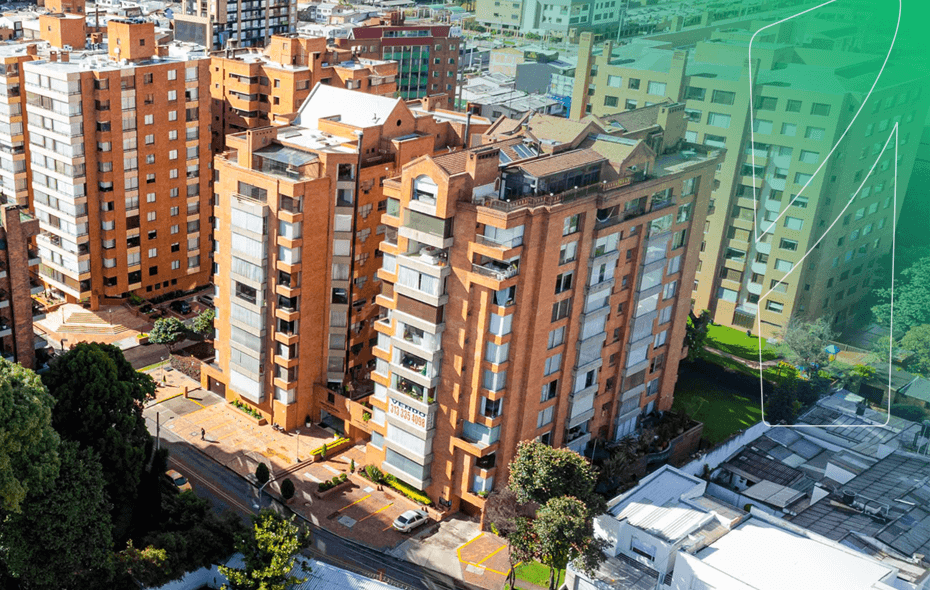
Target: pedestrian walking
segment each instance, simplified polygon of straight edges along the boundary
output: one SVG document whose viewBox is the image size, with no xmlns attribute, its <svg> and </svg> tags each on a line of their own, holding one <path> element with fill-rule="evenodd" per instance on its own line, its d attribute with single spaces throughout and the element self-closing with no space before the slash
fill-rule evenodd
<svg viewBox="0 0 930 590">
<path fill-rule="evenodd" d="M 203 428 L 201 428 L 201 440 L 205 440 L 205 429 Z"/>
</svg>

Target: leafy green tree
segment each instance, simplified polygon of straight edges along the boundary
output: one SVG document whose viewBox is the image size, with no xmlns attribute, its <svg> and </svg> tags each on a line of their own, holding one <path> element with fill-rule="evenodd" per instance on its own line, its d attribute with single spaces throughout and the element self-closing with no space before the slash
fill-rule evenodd
<svg viewBox="0 0 930 590">
<path fill-rule="evenodd" d="M 168 317 L 156 320 L 153 327 L 148 333 L 150 342 L 156 344 L 165 345 L 170 352 L 176 344 L 182 340 L 186 332 L 186 328 L 180 320 L 174 317 Z"/>
<path fill-rule="evenodd" d="M 518 501 L 523 503 L 531 501 L 542 505 L 553 498 L 563 496 L 573 496 L 580 499 L 587 505 L 594 515 L 602 513 L 606 508 L 603 497 L 595 493 L 597 478 L 594 468 L 587 459 L 568 449 L 555 449 L 537 441 L 524 441 L 519 443 L 516 456 L 509 466 L 510 473 L 509 486 L 515 493 Z"/>
<path fill-rule="evenodd" d="M 930 323 L 930 256 L 918 259 L 895 279 L 894 292 L 894 301 L 891 300 L 892 289 L 890 284 L 874 289 L 873 293 L 880 303 L 872 307 L 873 316 L 880 325 L 893 328 L 894 333 L 905 334 L 915 327 Z M 893 326 L 891 326 L 892 304 L 893 302 Z"/>
<path fill-rule="evenodd" d="M 930 324 L 922 324 L 911 328 L 901 340 L 901 348 L 910 352 L 911 354 L 907 361 L 907 367 L 926 375 L 930 372 Z"/>
<path fill-rule="evenodd" d="M 829 354 L 825 351 L 829 341 L 835 337 L 826 318 L 819 318 L 813 322 L 808 322 L 796 317 L 792 317 L 782 334 L 783 346 L 787 360 L 794 365 L 806 368 L 814 366 L 825 366 L 829 361 Z"/>
<path fill-rule="evenodd" d="M 798 380 L 793 374 L 782 378 L 781 382 L 770 393 L 766 393 L 763 418 L 770 424 L 794 424 L 802 405 L 798 398 Z"/>
<path fill-rule="evenodd" d="M 194 332 L 202 336 L 207 336 L 213 333 L 213 324 L 215 317 L 215 311 L 212 309 L 206 309 L 193 319 L 192 328 Z"/>
<path fill-rule="evenodd" d="M 59 463 L 58 453 L 59 437 L 52 427 L 52 408 L 54 401 L 37 375 L 19 364 L 0 359 L 0 523 L 4 512 L 19 512 L 21 504 L 28 493 L 41 493 L 49 487 L 58 475 Z"/>
<path fill-rule="evenodd" d="M 228 512 L 221 516 L 215 514 L 209 501 L 189 493 L 181 494 L 163 474 L 160 483 L 163 489 L 162 497 L 161 516 L 156 528 L 141 538 L 140 546 L 148 550 L 165 552 L 165 559 L 149 568 L 135 569 L 131 573 L 134 578 L 145 586 L 158 586 L 181 577 L 186 573 L 200 568 L 222 563 L 234 552 L 237 539 L 247 531 L 235 514 Z"/>
<path fill-rule="evenodd" d="M 510 566 L 504 586 L 514 587 L 515 579 L 515 569 L 520 560 L 511 542 L 512 538 L 518 531 L 521 518 L 525 509 L 524 505 L 517 501 L 516 495 L 508 486 L 500 490 L 492 492 L 485 503 L 485 516 L 493 533 L 507 540 Z"/>
<path fill-rule="evenodd" d="M 58 450 L 61 463 L 58 478 L 46 493 L 30 493 L 24 503 L 22 513 L 9 515 L 0 528 L 0 556 L 14 578 L 18 579 L 20 587 L 26 590 L 104 588 L 113 574 L 111 524 L 101 465 L 93 449 L 81 449 L 75 441 L 63 441 Z"/>
<path fill-rule="evenodd" d="M 62 439 L 76 442 L 83 448 L 93 449 L 98 456 L 107 458 L 102 468 L 105 489 L 112 506 L 115 539 L 124 540 L 128 531 L 146 458 L 146 447 L 151 442 L 142 413 L 144 401 L 155 394 L 155 384 L 150 376 L 136 371 L 124 357 L 120 349 L 111 345 L 95 343 L 80 343 L 67 352 L 55 358 L 42 380 L 56 401 L 52 414 L 52 424 Z"/>
<path fill-rule="evenodd" d="M 298 528 L 293 518 L 286 520 L 271 509 L 263 509 L 259 514 L 253 517 L 253 529 L 251 533 L 242 536 L 236 546 L 236 550 L 244 556 L 244 569 L 219 566 L 219 572 L 228 579 L 229 583 L 223 585 L 222 590 L 286 590 L 292 586 L 307 580 L 290 574 L 296 563 L 300 563 L 306 572 L 310 569 L 298 556 L 301 550 L 308 545 L 309 537 Z"/>
<path fill-rule="evenodd" d="M 594 536 L 593 520 L 585 503 L 574 497 L 554 497 L 545 503 L 538 511 L 535 519 L 531 520 L 521 519 L 513 541 L 518 556 L 524 560 L 529 557 L 550 568 L 550 575 L 548 585 L 549 590 L 555 590 L 558 582 L 558 572 L 565 569 L 570 562 L 586 573 L 593 573 L 606 557 L 603 552 L 608 543 Z"/>
<path fill-rule="evenodd" d="M 687 360 L 692 362 L 702 357 L 708 332 L 711 316 L 709 310 L 703 310 L 699 316 L 695 316 L 691 311 L 687 320 L 685 339 L 685 343 L 688 347 L 688 351 Z"/>
<path fill-rule="evenodd" d="M 167 551 L 150 546 L 143 549 L 136 548 L 130 538 L 125 549 L 116 554 L 117 569 L 130 579 L 146 587 L 163 585 L 173 580 L 167 564 L 168 558 Z"/>
<path fill-rule="evenodd" d="M 264 463 L 259 463 L 256 468 L 255 475 L 257 481 L 260 485 L 264 485 L 268 482 L 270 478 L 270 474 L 268 466 Z"/>
<path fill-rule="evenodd" d="M 868 365 L 859 364 L 847 368 L 841 371 L 838 380 L 838 385 L 854 393 L 858 393 L 860 387 L 863 382 L 867 382 L 876 376 L 876 369 Z"/>
</svg>

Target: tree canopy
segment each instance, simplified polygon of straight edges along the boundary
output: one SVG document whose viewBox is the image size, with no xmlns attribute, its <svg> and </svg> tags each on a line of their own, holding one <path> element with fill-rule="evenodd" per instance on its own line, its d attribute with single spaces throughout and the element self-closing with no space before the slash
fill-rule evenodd
<svg viewBox="0 0 930 590">
<path fill-rule="evenodd" d="M 563 496 L 573 496 L 584 502 L 595 515 L 603 512 L 606 506 L 603 497 L 595 493 L 597 478 L 593 467 L 587 459 L 568 449 L 556 449 L 537 441 L 525 441 L 518 444 L 517 455 L 509 466 L 510 472 L 509 487 L 514 491 L 519 502 L 535 502 L 542 505 L 553 498 Z"/>
<path fill-rule="evenodd" d="M 43 381 L 56 401 L 52 414 L 52 424 L 62 438 L 79 443 L 82 448 L 94 449 L 98 456 L 106 458 L 103 471 L 106 492 L 113 506 L 114 538 L 123 538 L 127 530 L 146 457 L 146 446 L 150 439 L 142 413 L 143 402 L 155 393 L 155 384 L 150 376 L 136 371 L 124 357 L 120 349 L 112 345 L 93 343 L 81 343 L 54 359 L 48 372 L 43 375 Z"/>
<path fill-rule="evenodd" d="M 829 341 L 833 340 L 835 336 L 826 318 L 819 318 L 811 323 L 796 317 L 792 317 L 782 334 L 783 346 L 787 360 L 793 364 L 806 369 L 815 366 L 825 366 L 829 361 L 829 354 L 825 351 Z"/>
<path fill-rule="evenodd" d="M 21 587 L 28 590 L 103 588 L 113 575 L 111 525 L 100 461 L 93 450 L 80 448 L 74 441 L 63 441 L 58 449 L 61 462 L 59 475 L 49 490 L 41 494 L 30 493 L 23 505 L 23 513 L 10 515 L 0 528 L 0 547 L 5 548 L 0 554 L 13 577 L 17 578 Z"/>
<path fill-rule="evenodd" d="M 174 317 L 165 317 L 157 320 L 148 334 L 150 343 L 165 345 L 170 351 L 172 347 L 183 339 L 186 331 L 186 328 L 180 320 Z"/>
<path fill-rule="evenodd" d="M 213 333 L 213 324 L 215 317 L 215 311 L 211 309 L 206 309 L 193 319 L 192 328 L 195 333 L 205 336 Z"/>
<path fill-rule="evenodd" d="M 220 573 L 227 577 L 229 583 L 223 585 L 223 590 L 287 590 L 290 586 L 306 581 L 291 574 L 301 550 L 307 546 L 309 537 L 299 529 L 292 518 L 288 521 L 271 509 L 263 509 L 259 514 L 253 517 L 253 530 L 241 536 L 235 547 L 244 557 L 244 568 L 219 567 Z M 304 571 L 309 571 L 308 567 L 304 566 Z"/>
<path fill-rule="evenodd" d="M 52 427 L 52 410 L 54 400 L 35 373 L 15 363 L 0 359 L 0 521 L 5 511 L 18 512 L 28 492 L 41 493 L 50 486 L 58 475 L 59 463 L 58 457 L 59 437 Z"/>
<path fill-rule="evenodd" d="M 892 293 L 891 284 L 874 289 L 873 293 L 879 303 L 871 308 L 874 316 L 879 325 L 892 328 L 894 334 L 905 334 L 916 326 L 930 324 L 930 255 L 919 259 L 901 272 L 895 280 L 894 289 L 894 302 L 891 298 Z M 892 303 L 893 305 L 893 327 L 892 324 Z"/>
<path fill-rule="evenodd" d="M 900 347 L 911 353 L 907 361 L 907 367 L 925 375 L 930 374 L 930 324 L 924 324 L 911 327 L 901 340 Z"/>
<path fill-rule="evenodd" d="M 565 496 L 552 498 L 541 507 L 534 520 L 520 519 L 511 542 L 518 556 L 522 559 L 532 558 L 550 568 L 549 590 L 555 590 L 557 582 L 557 572 L 564 570 L 570 561 L 587 573 L 592 573 L 605 558 L 602 550 L 608 542 L 595 538 L 593 523 L 588 507 L 578 498 Z"/>
</svg>

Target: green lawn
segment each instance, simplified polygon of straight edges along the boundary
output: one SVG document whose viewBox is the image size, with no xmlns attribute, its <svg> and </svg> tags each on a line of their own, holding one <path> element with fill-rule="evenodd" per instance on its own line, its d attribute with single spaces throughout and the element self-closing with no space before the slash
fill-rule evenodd
<svg viewBox="0 0 930 590">
<path fill-rule="evenodd" d="M 746 336 L 745 331 L 719 325 L 708 325 L 706 345 L 741 358 L 758 362 L 759 358 L 759 338 Z M 777 348 L 768 344 L 764 338 L 763 340 L 762 361 L 777 359 L 779 355 Z"/>
<path fill-rule="evenodd" d="M 704 423 L 703 437 L 713 444 L 723 441 L 736 431 L 747 428 L 760 421 L 762 417 L 758 386 L 753 386 L 745 391 L 737 389 L 727 382 L 726 373 L 720 370 L 717 376 L 711 371 L 701 372 L 683 365 L 675 390 L 674 410 L 685 410 L 692 418 Z M 747 371 L 752 372 L 744 366 L 729 359 L 719 359 L 738 366 Z"/>
<path fill-rule="evenodd" d="M 550 568 L 534 561 L 532 562 L 526 562 L 522 563 L 516 567 L 516 578 L 544 588 L 548 587 L 549 574 Z M 564 582 L 565 574 L 565 569 L 559 572 L 557 588 Z M 519 590 L 521 586 L 518 582 L 515 589 Z"/>
</svg>

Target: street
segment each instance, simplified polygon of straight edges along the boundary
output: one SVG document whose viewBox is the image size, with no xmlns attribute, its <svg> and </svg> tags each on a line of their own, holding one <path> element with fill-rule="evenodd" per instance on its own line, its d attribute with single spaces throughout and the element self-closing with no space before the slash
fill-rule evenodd
<svg viewBox="0 0 930 590">
<path fill-rule="evenodd" d="M 336 566 L 363 572 L 376 579 L 383 572 L 384 581 L 400 586 L 420 590 L 477 590 L 473 586 L 445 575 L 412 563 L 395 558 L 334 534 L 304 519 L 302 519 L 313 532 L 311 548 L 307 551 L 307 555 Z M 258 511 L 259 506 L 266 507 L 272 505 L 273 499 L 265 493 L 260 504 L 257 499 L 257 488 L 240 476 L 182 441 L 178 436 L 166 428 L 164 422 L 160 431 L 160 445 L 170 451 L 169 466 L 178 469 L 189 478 L 197 495 L 211 501 L 217 511 L 231 510 L 245 519 Z M 157 428 L 154 420 L 146 418 L 149 431 L 154 434 Z"/>
</svg>

